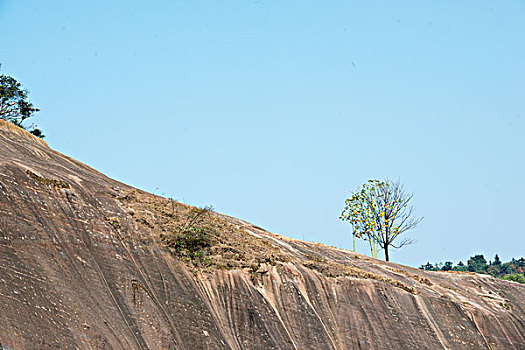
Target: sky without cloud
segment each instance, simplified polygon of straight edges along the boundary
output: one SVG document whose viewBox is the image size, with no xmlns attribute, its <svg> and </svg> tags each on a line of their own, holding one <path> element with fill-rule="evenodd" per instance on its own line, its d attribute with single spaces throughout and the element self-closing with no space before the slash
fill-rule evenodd
<svg viewBox="0 0 525 350">
<path fill-rule="evenodd" d="M 279 234 L 345 248 L 351 248 L 350 226 L 338 219 L 346 196 L 368 179 L 400 179 L 414 196 L 413 204 L 424 221 L 408 235 L 418 243 L 390 253 L 393 261 L 415 266 L 428 262 L 463 260 L 478 252 L 490 259 L 498 252 L 503 260 L 524 255 L 525 138 L 525 1 L 266 1 L 89 1 L 81 2 L 0 0 L 0 58 L 2 73 L 14 76 L 30 91 L 30 99 L 42 110 L 35 119 L 47 135 L 48 145 L 125 183 L 195 205 L 212 204 L 218 211 L 241 218 Z M 358 252 L 369 253 L 365 244 L 358 245 Z"/>
</svg>

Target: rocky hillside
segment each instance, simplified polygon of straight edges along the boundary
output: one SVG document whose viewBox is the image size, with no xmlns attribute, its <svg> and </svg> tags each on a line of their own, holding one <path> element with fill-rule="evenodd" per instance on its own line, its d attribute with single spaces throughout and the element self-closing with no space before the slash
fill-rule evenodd
<svg viewBox="0 0 525 350">
<path fill-rule="evenodd" d="M 348 251 L 279 236 L 240 220 L 152 195 L 110 179 L 85 165 L 50 149 L 44 142 L 5 122 L 0 123 L 0 349 L 316 349 L 525 349 L 525 286 L 480 275 L 465 273 L 427 272 L 374 259 Z"/>
</svg>

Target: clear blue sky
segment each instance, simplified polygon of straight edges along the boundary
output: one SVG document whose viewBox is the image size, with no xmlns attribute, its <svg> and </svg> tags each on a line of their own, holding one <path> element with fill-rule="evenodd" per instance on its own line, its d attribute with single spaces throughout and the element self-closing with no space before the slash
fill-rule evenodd
<svg viewBox="0 0 525 350">
<path fill-rule="evenodd" d="M 126 183 L 195 205 L 213 204 L 218 210 L 287 236 L 351 248 L 350 226 L 338 220 L 346 196 L 369 178 L 400 178 L 414 195 L 413 204 L 425 221 L 407 235 L 418 243 L 390 253 L 393 261 L 415 266 L 431 261 L 461 261 L 478 252 L 491 259 L 498 252 L 503 260 L 525 255 L 524 203 L 525 143 L 525 0 L 494 1 L 268 1 L 48 1 L 0 0 L 0 58 L 3 73 L 16 77 L 30 92 L 30 99 L 42 110 L 34 120 L 46 132 L 48 145 Z M 367 245 L 361 244 L 358 251 L 368 254 Z"/>
</svg>

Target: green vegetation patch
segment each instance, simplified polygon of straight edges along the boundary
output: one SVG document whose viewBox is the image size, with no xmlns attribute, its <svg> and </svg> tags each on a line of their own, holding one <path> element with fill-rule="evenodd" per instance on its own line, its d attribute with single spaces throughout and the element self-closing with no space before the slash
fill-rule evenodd
<svg viewBox="0 0 525 350">
<path fill-rule="evenodd" d="M 203 208 L 192 208 L 187 215 L 186 221 L 178 230 L 171 232 L 165 232 L 160 235 L 161 240 L 170 251 L 179 257 L 199 265 L 207 265 L 211 262 L 208 257 L 210 254 L 210 248 L 213 244 L 214 228 L 207 224 L 206 219 L 212 210 L 211 206 Z"/>
<path fill-rule="evenodd" d="M 466 265 L 461 261 L 456 265 L 449 261 L 442 263 L 431 264 L 430 262 L 420 266 L 420 269 L 428 271 L 442 271 L 452 273 L 476 273 L 487 274 L 502 279 L 513 281 L 520 283 L 525 284 L 525 258 L 517 259 L 513 258 L 508 262 L 502 262 L 497 253 L 495 256 L 493 261 L 487 261 L 482 253 L 470 257 L 467 261 Z"/>
<path fill-rule="evenodd" d="M 517 282 L 523 284 L 525 284 L 525 276 L 520 274 L 514 273 L 516 274 L 507 274 L 502 277 L 500 277 L 504 280 L 512 281 Z"/>
</svg>

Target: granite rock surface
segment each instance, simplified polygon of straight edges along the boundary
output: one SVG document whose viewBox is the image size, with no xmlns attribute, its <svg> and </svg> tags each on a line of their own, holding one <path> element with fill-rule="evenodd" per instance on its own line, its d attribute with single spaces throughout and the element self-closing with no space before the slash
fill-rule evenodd
<svg viewBox="0 0 525 350">
<path fill-rule="evenodd" d="M 51 149 L 42 141 L 6 122 L 0 121 L 0 349 L 367 349 L 525 349 L 525 286 L 479 274 L 428 272 L 367 257 L 353 252 L 277 235 L 238 219 L 211 212 L 204 225 L 212 237 L 198 259 L 169 245 L 169 237 L 195 215 L 190 206 L 144 192 L 113 180 L 85 165 Z"/>
</svg>

